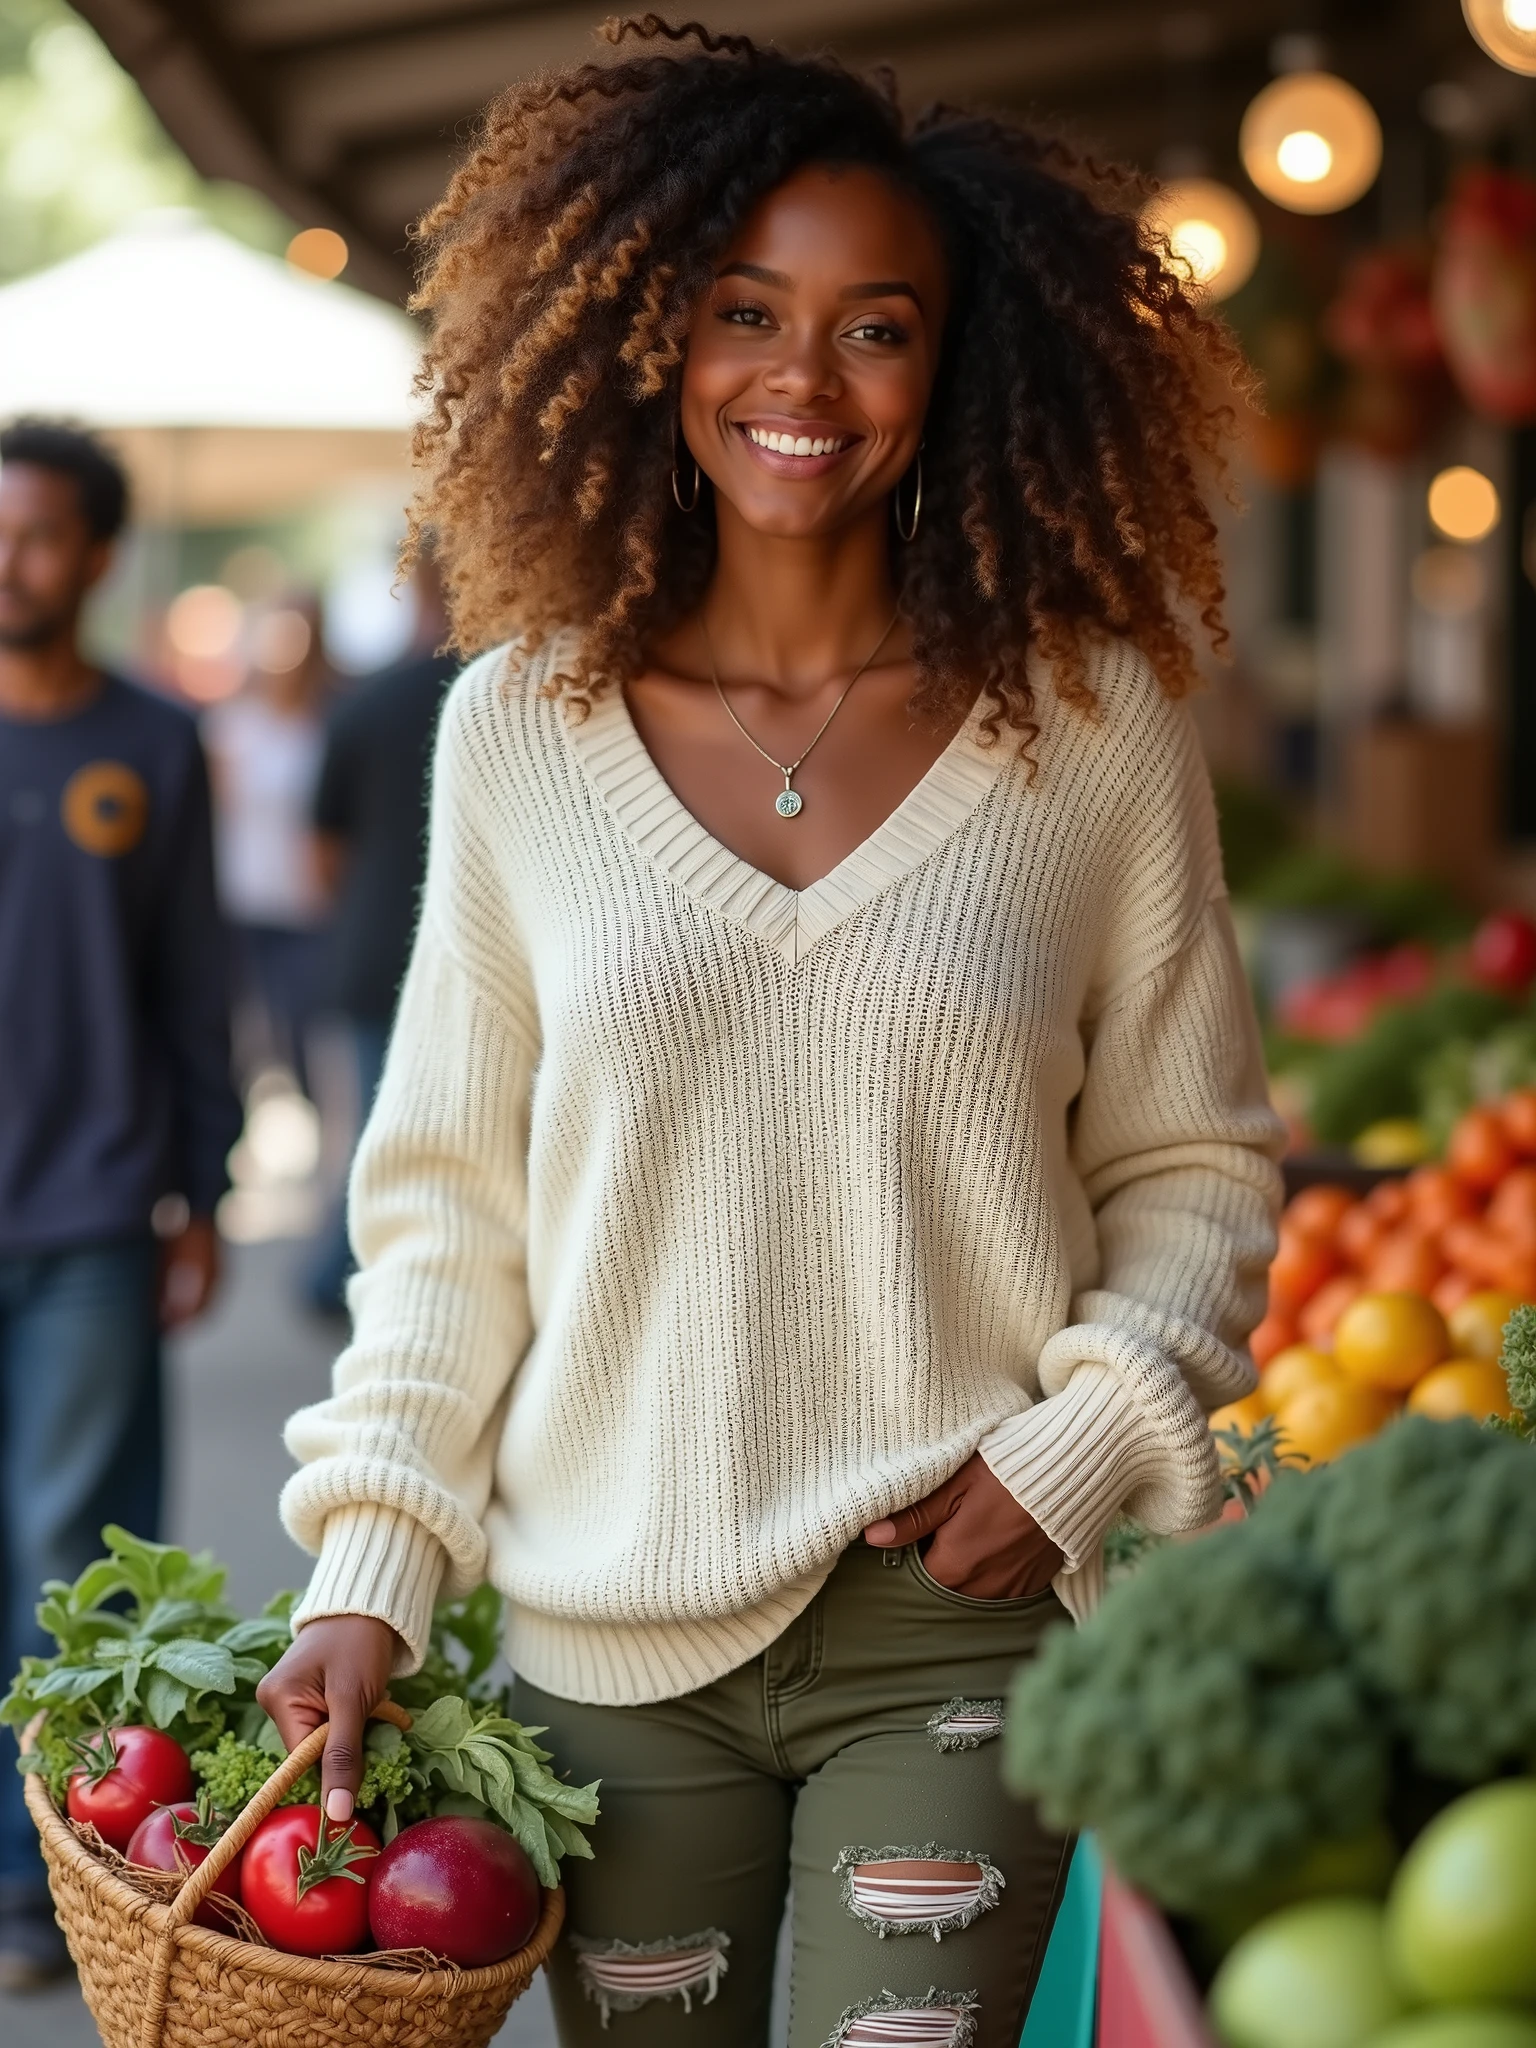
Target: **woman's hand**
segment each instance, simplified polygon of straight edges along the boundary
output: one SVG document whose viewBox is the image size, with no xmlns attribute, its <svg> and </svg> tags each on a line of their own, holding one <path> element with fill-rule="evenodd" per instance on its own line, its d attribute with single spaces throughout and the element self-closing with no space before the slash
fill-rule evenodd
<svg viewBox="0 0 1536 2048">
<path fill-rule="evenodd" d="M 364 1768 L 363 1739 L 368 1716 L 384 1697 L 401 1645 L 395 1631 L 385 1622 L 368 1616 L 340 1615 L 316 1619 L 302 1627 L 289 1649 L 257 1687 L 257 1697 L 290 1751 L 322 1722 L 330 1724 L 321 1764 L 323 1809 L 332 1822 L 350 1820 Z"/>
<path fill-rule="evenodd" d="M 924 1569 L 943 1587 L 980 1599 L 1019 1599 L 1046 1590 L 1064 1563 L 1064 1555 L 976 1453 L 928 1497 L 865 1529 L 866 1542 L 880 1548 L 904 1546 L 931 1534 L 933 1540 L 923 1557 Z"/>
</svg>

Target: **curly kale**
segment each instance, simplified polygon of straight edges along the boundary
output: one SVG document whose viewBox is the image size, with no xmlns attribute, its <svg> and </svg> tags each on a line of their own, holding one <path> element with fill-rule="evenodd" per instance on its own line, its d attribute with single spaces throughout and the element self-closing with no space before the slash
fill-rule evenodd
<svg viewBox="0 0 1536 2048">
<path fill-rule="evenodd" d="M 1208 1916 L 1229 1909 L 1233 1898 L 1300 1866 L 1322 1844 L 1364 1836 L 1387 1816 L 1392 1794 L 1419 1774 L 1469 1783 L 1536 1762 L 1536 1470 L 1530 1445 L 1466 1421 L 1447 1424 L 1409 1415 L 1322 1470 L 1278 1476 L 1244 1521 L 1154 1552 L 1078 1633 L 1051 1638 L 1017 1683 L 1007 1738 L 1009 1779 L 1059 1827 L 1093 1826 L 1125 1874 L 1166 1905 Z"/>
<path fill-rule="evenodd" d="M 1008 1721 L 1007 1775 L 1015 1789 L 1035 1796 L 1051 1825 L 1095 1828 L 1123 1874 L 1171 1907 L 1208 1911 L 1285 1864 L 1299 1863 L 1318 1837 L 1355 1835 L 1379 1814 L 1387 1782 L 1388 1744 L 1345 1661 L 1344 1646 L 1328 1618 L 1326 1581 L 1297 1548 L 1265 1541 L 1258 1520 L 1221 1527 L 1198 1542 L 1155 1550 L 1079 1632 L 1055 1632 L 1016 1683 Z"/>
<path fill-rule="evenodd" d="M 1500 1361 L 1507 1380 L 1514 1415 L 1506 1426 L 1508 1433 L 1526 1437 L 1536 1436 L 1536 1306 L 1524 1303 L 1514 1311 L 1504 1329 Z"/>
<path fill-rule="evenodd" d="M 1421 1770 L 1466 1784 L 1536 1762 L 1536 1468 L 1530 1446 L 1464 1421 L 1445 1424 L 1410 1415 L 1332 1466 L 1321 1485 L 1287 1479 L 1274 1489 L 1273 1524 L 1294 1529 L 1328 1577 L 1331 1621 L 1347 1643 L 1352 1665 Z"/>
</svg>

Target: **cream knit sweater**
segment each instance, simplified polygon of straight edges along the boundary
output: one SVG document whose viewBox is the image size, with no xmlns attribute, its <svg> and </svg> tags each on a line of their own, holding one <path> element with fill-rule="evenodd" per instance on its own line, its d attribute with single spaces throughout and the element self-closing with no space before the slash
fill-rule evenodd
<svg viewBox="0 0 1536 2048">
<path fill-rule="evenodd" d="M 1122 1507 L 1161 1531 L 1198 1526 L 1218 1504 L 1206 1411 L 1252 1386 L 1242 1343 L 1261 1310 L 1277 1197 L 1279 1140 L 1223 891 L 1212 802 L 1189 714 L 1165 700 L 1143 658 L 1121 645 L 1099 659 L 1100 721 L 1060 708 L 1044 675 L 1034 783 L 1008 736 L 986 745 L 978 713 L 876 834 L 810 889 L 794 893 L 735 857 L 692 820 L 649 759 L 619 694 L 600 696 L 585 721 L 538 692 L 546 663 L 486 655 L 453 688 L 439 735 L 424 910 L 382 1084 L 352 1177 L 354 1341 L 337 1362 L 333 1397 L 292 1418 L 285 1524 L 320 1559 L 296 1620 L 353 1611 L 387 1619 L 419 1659 L 435 1595 L 491 1579 L 508 1597 L 511 1660 L 535 1684 L 577 1700 L 641 1703 L 701 1686 L 761 1651 L 805 1605 L 862 1527 L 931 1490 L 976 1450 L 1067 1554 L 1058 1589 L 1076 1613 L 1096 1595 L 1103 1531 Z"/>
</svg>

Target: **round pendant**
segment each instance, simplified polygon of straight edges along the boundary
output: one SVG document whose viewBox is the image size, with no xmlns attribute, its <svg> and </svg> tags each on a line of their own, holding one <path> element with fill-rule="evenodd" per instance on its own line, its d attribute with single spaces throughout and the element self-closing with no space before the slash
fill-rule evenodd
<svg viewBox="0 0 1536 2048">
<path fill-rule="evenodd" d="M 782 818 L 791 819 L 798 815 L 803 807 L 803 800 L 799 793 L 790 788 L 786 788 L 775 798 L 775 810 Z"/>
</svg>

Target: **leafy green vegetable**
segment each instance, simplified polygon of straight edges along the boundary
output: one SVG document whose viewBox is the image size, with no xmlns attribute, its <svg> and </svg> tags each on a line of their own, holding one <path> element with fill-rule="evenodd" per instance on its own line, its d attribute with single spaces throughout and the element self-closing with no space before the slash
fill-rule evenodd
<svg viewBox="0 0 1536 2048">
<path fill-rule="evenodd" d="M 411 1757 L 412 1776 L 422 1785 L 437 1779 L 454 1795 L 502 1821 L 528 1854 L 543 1884 L 555 1884 L 561 1855 L 592 1856 L 581 1828 L 597 1819 L 597 1783 L 580 1788 L 565 1784 L 547 1769 L 552 1756 L 532 1739 L 544 1730 L 528 1729 L 492 1710 L 477 1711 L 461 1697 L 442 1697 L 416 1717 L 405 1741 Z M 441 1800 L 434 1802 L 434 1811 L 448 1810 Z"/>
<path fill-rule="evenodd" d="M 1536 1306 L 1524 1303 L 1514 1311 L 1504 1329 L 1500 1360 L 1506 1379 L 1515 1414 L 1503 1427 L 1511 1434 L 1528 1438 L 1536 1437 Z"/>
<path fill-rule="evenodd" d="M 1017 1682 L 1008 1724 L 1008 1776 L 1058 1827 L 1095 1827 L 1122 1871 L 1167 1906 L 1208 1915 L 1251 1886 L 1285 1876 L 1323 1842 L 1348 1839 L 1392 1817 L 1392 1795 L 1430 1774 L 1468 1784 L 1536 1761 L 1536 1470 L 1530 1445 L 1478 1426 L 1410 1416 L 1318 1471 L 1281 1474 L 1244 1520 L 1153 1552 L 1079 1631 L 1054 1633 Z M 1517 1335 L 1536 1341 L 1536 1315 Z"/>
<path fill-rule="evenodd" d="M 1316 1052 L 1301 1068 L 1309 1086 L 1308 1119 L 1317 1138 L 1325 1144 L 1346 1145 L 1377 1120 L 1416 1115 L 1421 1104 L 1416 1076 L 1422 1063 L 1452 1039 L 1480 1040 L 1518 1015 L 1513 1000 L 1490 990 L 1447 984 L 1414 1001 L 1383 1007 L 1360 1038 Z"/>
<path fill-rule="evenodd" d="M 166 1730 L 189 1751 L 194 1772 L 218 1809 L 235 1814 L 265 1784 L 284 1749 L 276 1729 L 257 1701 L 254 1689 L 290 1643 L 294 1592 L 275 1595 L 258 1618 L 240 1619 L 224 1604 L 225 1571 L 209 1555 L 148 1543 L 112 1526 L 103 1531 L 110 1555 L 90 1565 L 72 1585 L 50 1581 L 37 1613 L 60 1647 L 54 1658 L 27 1657 L 0 1709 L 0 1720 L 21 1727 L 46 1710 L 40 1744 L 22 1767 L 42 1772 L 57 1802 L 79 1760 L 71 1745 L 101 1729 L 141 1720 Z M 409 1736 L 385 1721 L 368 1726 L 358 1808 L 390 1840 L 399 1827 L 438 1811 L 471 1811 L 495 1819 L 519 1840 L 546 1885 L 557 1884 L 560 1857 L 592 1854 L 581 1829 L 597 1818 L 596 1786 L 575 1789 L 550 1773 L 550 1755 L 506 1711 L 508 1698 L 493 1674 L 501 1648 L 502 1600 L 484 1585 L 465 1598 L 438 1604 L 422 1671 L 391 1686 L 392 1696 L 414 1716 Z M 284 1804 L 318 1802 L 320 1774 L 312 1768 L 290 1790 Z"/>
</svg>

